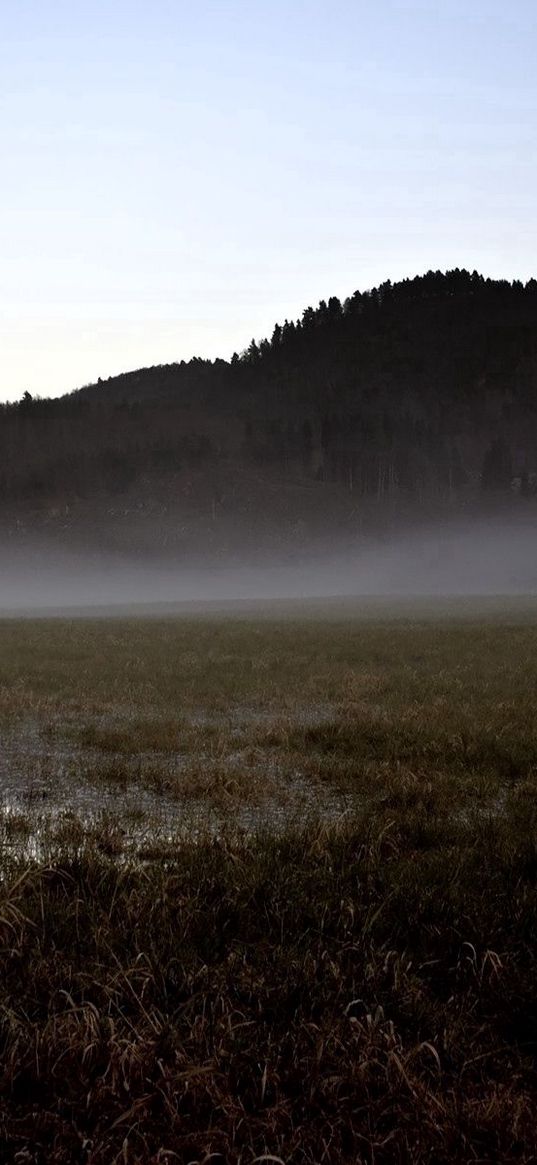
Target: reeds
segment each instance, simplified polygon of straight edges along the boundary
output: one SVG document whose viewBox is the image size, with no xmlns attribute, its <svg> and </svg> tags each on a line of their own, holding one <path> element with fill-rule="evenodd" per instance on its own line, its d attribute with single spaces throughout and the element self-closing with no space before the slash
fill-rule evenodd
<svg viewBox="0 0 537 1165">
<path fill-rule="evenodd" d="M 115 811 L 87 823 L 68 813 L 46 826 L 47 802 L 5 815 L 0 833 L 0 1160 L 8 1165 L 157 1165 L 247 1165 L 270 1160 L 290 1165 L 441 1165 L 449 1162 L 534 1163 L 537 1121 L 537 751 L 536 746 L 537 632 L 533 623 L 364 623 L 149 621 L 3 624 L 0 660 L 0 714 L 14 750 L 30 719 L 51 747 L 59 740 L 74 784 L 79 772 L 113 791 Z M 121 805 L 131 783 L 173 803 L 195 802 L 199 809 L 195 834 L 144 831 L 141 810 L 138 834 Z M 256 806 L 255 824 L 240 829 L 241 811 Z M 290 790 L 301 779 L 300 818 Z M 283 809 L 275 829 L 270 805 Z"/>
<path fill-rule="evenodd" d="M 380 820 L 354 819 L 274 836 L 209 839 L 194 846 L 170 847 L 146 860 L 117 865 L 92 846 L 67 842 L 47 867 L 27 862 L 6 871 L 0 902 L 0 1045 L 2 1049 L 0 1155 L 5 1162 L 219 1161 L 250 1162 L 271 1155 L 288 1163 L 480 1161 L 529 1162 L 535 1159 L 537 1020 L 534 973 L 537 932 L 537 863 L 534 826 L 505 816 L 476 831 L 461 823 L 433 822 L 408 809 Z"/>
</svg>

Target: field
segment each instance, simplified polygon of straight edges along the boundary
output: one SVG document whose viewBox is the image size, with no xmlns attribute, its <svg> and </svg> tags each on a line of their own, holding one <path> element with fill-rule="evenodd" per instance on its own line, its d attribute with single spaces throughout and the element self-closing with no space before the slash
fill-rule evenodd
<svg viewBox="0 0 537 1165">
<path fill-rule="evenodd" d="M 8 1163 L 228 1163 L 279 1163 L 536 1162 L 537 1092 L 537 606 L 522 602 L 511 608 L 476 603 L 281 607 L 131 618 L 7 619 L 0 622 L 0 1161 Z"/>
</svg>

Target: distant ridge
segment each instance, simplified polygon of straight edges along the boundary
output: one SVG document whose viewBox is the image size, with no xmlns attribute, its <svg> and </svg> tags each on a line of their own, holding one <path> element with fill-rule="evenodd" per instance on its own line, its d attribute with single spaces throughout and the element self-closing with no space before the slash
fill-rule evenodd
<svg viewBox="0 0 537 1165">
<path fill-rule="evenodd" d="M 524 505 L 537 493 L 537 282 L 499 281 L 460 269 L 431 273 L 350 296 L 343 304 L 335 296 L 304 312 L 300 320 L 276 325 L 270 339 L 254 340 L 230 361 L 200 359 L 128 372 L 51 401 L 30 398 L 0 407 L 0 526 L 16 540 L 37 529 L 64 540 L 78 536 L 116 547 L 188 554 L 201 544 L 222 553 L 243 539 L 294 544 L 336 529 L 351 531 L 389 519 L 398 522 L 417 516 L 500 502 Z"/>
</svg>

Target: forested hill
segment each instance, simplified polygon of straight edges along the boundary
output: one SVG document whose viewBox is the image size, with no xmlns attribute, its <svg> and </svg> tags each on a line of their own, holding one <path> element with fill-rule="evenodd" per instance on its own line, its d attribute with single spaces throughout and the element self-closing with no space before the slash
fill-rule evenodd
<svg viewBox="0 0 537 1165">
<path fill-rule="evenodd" d="M 229 362 L 201 360 L 144 369 L 103 381 L 56 400 L 25 399 L 0 408 L 0 520 L 19 529 L 39 522 L 67 529 L 85 521 L 107 522 L 117 540 L 136 541 L 136 528 L 145 530 L 143 538 L 181 549 L 222 529 L 231 540 L 241 528 L 302 531 L 337 517 L 338 522 L 374 521 L 375 512 L 408 512 L 438 505 L 456 508 L 483 498 L 519 495 L 521 506 L 537 489 L 537 281 L 508 283 L 457 270 L 444 274 L 437 272 L 353 295 L 342 304 L 336 297 L 305 310 L 300 320 L 276 326 L 270 339 L 255 342 Z"/>
</svg>

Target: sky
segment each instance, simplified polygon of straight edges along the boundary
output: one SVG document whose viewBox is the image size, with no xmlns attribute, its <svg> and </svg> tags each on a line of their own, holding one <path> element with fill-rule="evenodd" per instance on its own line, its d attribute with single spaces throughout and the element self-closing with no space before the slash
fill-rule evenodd
<svg viewBox="0 0 537 1165">
<path fill-rule="evenodd" d="M 352 0 L 214 0 L 0 0 L 0 400 L 17 399 L 26 391 L 48 397 L 132 368 L 203 356 L 228 358 L 320 300 L 435 269 L 465 267 L 495 277 L 527 279 L 537 275 L 537 3 L 529 0 Z"/>
</svg>

